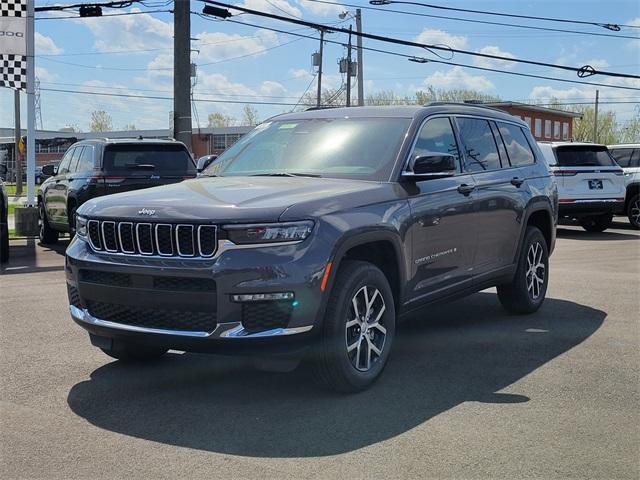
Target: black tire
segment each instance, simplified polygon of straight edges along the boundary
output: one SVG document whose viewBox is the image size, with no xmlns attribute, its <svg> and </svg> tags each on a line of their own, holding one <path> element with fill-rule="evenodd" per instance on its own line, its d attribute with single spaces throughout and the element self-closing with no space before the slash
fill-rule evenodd
<svg viewBox="0 0 640 480">
<path fill-rule="evenodd" d="M 163 356 L 169 350 L 162 347 L 155 347 L 131 344 L 130 343 L 114 342 L 113 348 L 109 349 L 101 348 L 104 353 L 111 357 L 126 363 L 136 363 L 155 360 Z"/>
<path fill-rule="evenodd" d="M 603 215 L 583 217 L 578 220 L 583 229 L 589 232 L 602 232 L 611 226 L 613 219 L 613 214 L 603 214 Z"/>
<path fill-rule="evenodd" d="M 630 223 L 632 227 L 636 229 L 640 229 L 640 194 L 635 194 L 630 200 L 627 207 L 627 215 Z"/>
<path fill-rule="evenodd" d="M 499 285 L 497 289 L 498 297 L 503 307 L 511 313 L 520 314 L 529 314 L 537 311 L 544 301 L 547 289 L 549 273 L 548 262 L 548 248 L 544 237 L 539 229 L 528 225 L 520 254 L 516 272 L 512 282 L 508 284 Z M 535 269 L 531 269 L 531 264 L 536 265 Z M 535 278 L 531 277 L 535 272 Z M 540 282 L 536 281 L 541 277 Z"/>
<path fill-rule="evenodd" d="M 74 237 L 76 232 L 75 223 L 75 217 L 77 208 L 74 202 L 72 204 L 68 206 L 68 220 L 70 240 L 73 240 Z"/>
<path fill-rule="evenodd" d="M 40 202 L 39 207 L 39 215 L 40 219 L 39 238 L 40 242 L 45 245 L 56 244 L 59 238 L 59 232 L 51 228 L 48 221 L 43 202 Z"/>
<path fill-rule="evenodd" d="M 9 237 L 8 224 L 4 223 L 5 224 L 0 224 L 0 263 L 7 263 L 9 260 Z"/>
<path fill-rule="evenodd" d="M 316 378 L 323 384 L 333 390 L 346 393 L 361 391 L 368 387 L 379 377 L 387 363 L 395 334 L 395 308 L 393 296 L 387 278 L 375 265 L 361 261 L 344 261 L 336 277 L 325 314 L 320 337 L 314 350 L 313 363 Z M 371 296 L 368 311 L 364 311 L 365 296 Z M 356 304 L 361 311 L 355 312 L 354 299 Z M 351 353 L 348 350 L 350 339 L 352 348 Z M 360 318 L 353 323 L 358 313 Z"/>
</svg>

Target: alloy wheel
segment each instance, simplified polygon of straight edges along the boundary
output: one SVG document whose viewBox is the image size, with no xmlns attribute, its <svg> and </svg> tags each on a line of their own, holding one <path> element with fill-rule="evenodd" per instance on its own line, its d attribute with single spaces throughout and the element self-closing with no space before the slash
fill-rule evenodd
<svg viewBox="0 0 640 480">
<path fill-rule="evenodd" d="M 632 222 L 636 227 L 640 227 L 640 197 L 637 197 L 631 207 L 629 216 Z"/>
<path fill-rule="evenodd" d="M 349 316 L 346 323 L 346 347 L 348 356 L 355 369 L 362 372 L 368 371 L 381 358 L 385 345 L 387 330 L 384 324 L 383 315 L 386 309 L 384 299 L 381 293 L 375 286 L 362 286 L 352 298 Z"/>
<path fill-rule="evenodd" d="M 533 300 L 536 300 L 540 297 L 541 291 L 545 281 L 546 269 L 543 259 L 544 250 L 542 246 L 538 241 L 529 246 L 527 254 L 527 269 L 526 273 L 527 289 L 530 296 Z"/>
</svg>

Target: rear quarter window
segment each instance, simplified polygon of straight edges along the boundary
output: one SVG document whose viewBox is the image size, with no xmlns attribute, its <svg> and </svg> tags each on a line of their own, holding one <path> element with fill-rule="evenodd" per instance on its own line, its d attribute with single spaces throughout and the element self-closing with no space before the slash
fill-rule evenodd
<svg viewBox="0 0 640 480">
<path fill-rule="evenodd" d="M 106 146 L 103 156 L 103 170 L 133 175 L 147 174 L 171 176 L 191 175 L 196 173 L 196 168 L 190 155 L 183 145 L 161 144 L 117 144 Z"/>
<path fill-rule="evenodd" d="M 499 132 L 505 145 L 511 166 L 517 167 L 521 166 L 530 165 L 536 161 L 533 153 L 524 133 L 520 127 L 512 124 L 497 122 Z"/>
</svg>

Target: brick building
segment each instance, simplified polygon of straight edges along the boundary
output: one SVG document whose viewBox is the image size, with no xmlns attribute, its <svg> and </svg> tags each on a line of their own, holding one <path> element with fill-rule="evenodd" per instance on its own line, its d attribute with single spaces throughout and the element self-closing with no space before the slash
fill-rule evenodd
<svg viewBox="0 0 640 480">
<path fill-rule="evenodd" d="M 573 119 L 583 117 L 578 113 L 514 102 L 490 102 L 483 105 L 485 105 L 500 109 L 520 118 L 528 124 L 534 137 L 538 141 L 548 141 L 569 140 L 573 140 Z"/>
</svg>

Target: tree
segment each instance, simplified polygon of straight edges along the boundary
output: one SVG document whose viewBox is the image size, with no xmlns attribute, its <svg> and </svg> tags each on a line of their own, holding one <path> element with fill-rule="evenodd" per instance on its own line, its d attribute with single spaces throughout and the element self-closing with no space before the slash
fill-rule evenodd
<svg viewBox="0 0 640 480">
<path fill-rule="evenodd" d="M 91 117 L 90 132 L 99 132 L 110 131 L 113 129 L 112 124 L 112 119 L 110 115 L 105 111 L 102 110 L 92 111 Z"/>
<path fill-rule="evenodd" d="M 127 124 L 121 129 L 124 131 L 133 131 L 137 130 L 135 124 Z"/>
<path fill-rule="evenodd" d="M 225 115 L 219 112 L 215 112 L 208 115 L 208 127 L 213 128 L 217 128 L 228 127 L 232 125 L 236 120 L 231 116 Z"/>
<path fill-rule="evenodd" d="M 59 130 L 59 132 L 72 133 L 81 133 L 82 131 L 78 125 L 76 124 L 72 124 L 74 125 L 67 125 Z"/>
<path fill-rule="evenodd" d="M 254 126 L 259 124 L 258 112 L 255 108 L 250 105 L 246 104 L 243 109 L 242 125 L 250 126 Z"/>
<path fill-rule="evenodd" d="M 617 143 L 636 143 L 640 142 L 640 107 L 636 107 L 636 112 L 634 117 L 628 120 L 621 125 L 619 130 L 618 135 Z"/>
</svg>

